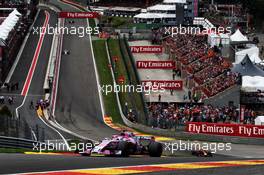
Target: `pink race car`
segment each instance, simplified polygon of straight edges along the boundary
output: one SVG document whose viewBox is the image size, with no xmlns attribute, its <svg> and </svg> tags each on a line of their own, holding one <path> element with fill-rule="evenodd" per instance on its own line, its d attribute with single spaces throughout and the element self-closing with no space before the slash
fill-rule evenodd
<svg viewBox="0 0 264 175">
<path fill-rule="evenodd" d="M 152 157 L 160 157 L 162 154 L 163 149 L 163 145 L 161 143 L 157 142 L 156 142 L 154 137 L 148 137 L 136 136 L 131 132 L 123 132 L 118 135 L 113 135 L 112 138 L 106 138 L 103 140 L 97 145 L 90 149 L 85 150 L 81 155 L 86 156 L 96 155 L 115 156 L 127 157 L 130 155 L 148 155 Z"/>
</svg>

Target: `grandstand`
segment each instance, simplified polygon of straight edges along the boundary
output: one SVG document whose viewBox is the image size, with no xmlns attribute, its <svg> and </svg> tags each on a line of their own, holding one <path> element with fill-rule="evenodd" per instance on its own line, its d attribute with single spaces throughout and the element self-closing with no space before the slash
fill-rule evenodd
<svg viewBox="0 0 264 175">
<path fill-rule="evenodd" d="M 32 2 L 31 4 L 27 4 L 23 1 L 2 1 L 0 8 L 0 82 L 3 83 L 8 73 L 14 62 L 19 50 L 22 43 L 28 31 L 29 27 L 32 23 L 37 11 L 36 5 L 37 1 Z"/>
<path fill-rule="evenodd" d="M 238 85 L 239 74 L 232 73 L 230 69 L 232 64 L 228 59 L 222 57 L 216 50 L 210 49 L 206 42 L 206 36 L 184 35 L 178 35 L 174 37 L 169 36 L 165 39 L 163 44 L 165 47 L 166 52 L 170 55 L 170 58 L 176 61 L 177 67 L 182 73 L 182 77 L 187 83 L 188 88 L 192 89 L 194 94 L 200 94 L 199 97 L 203 99 L 214 97 L 218 94 L 223 92 L 234 86 Z M 197 102 L 200 99 L 196 99 Z"/>
</svg>

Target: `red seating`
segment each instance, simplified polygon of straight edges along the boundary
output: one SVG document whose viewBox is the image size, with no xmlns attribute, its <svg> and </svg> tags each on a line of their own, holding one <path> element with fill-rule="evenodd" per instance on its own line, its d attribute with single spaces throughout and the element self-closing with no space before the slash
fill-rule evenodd
<svg viewBox="0 0 264 175">
<path fill-rule="evenodd" d="M 225 58 L 221 57 L 211 49 L 210 50 L 206 42 L 205 36 L 185 35 L 179 35 L 171 36 L 166 38 L 166 45 L 173 54 L 175 55 L 175 59 L 179 61 L 182 65 L 182 67 L 185 67 L 190 76 L 194 77 L 194 81 L 200 86 L 202 90 L 207 97 L 210 97 L 215 95 L 234 85 L 237 80 L 237 76 L 230 73 L 229 74 L 225 73 L 230 69 L 231 65 Z"/>
</svg>

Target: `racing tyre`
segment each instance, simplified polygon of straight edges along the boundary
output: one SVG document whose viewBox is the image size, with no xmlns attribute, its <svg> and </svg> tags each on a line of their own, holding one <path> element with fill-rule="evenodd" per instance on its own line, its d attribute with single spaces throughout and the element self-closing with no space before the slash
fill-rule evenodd
<svg viewBox="0 0 264 175">
<path fill-rule="evenodd" d="M 148 147 L 149 155 L 152 157 L 161 157 L 163 149 L 163 147 L 161 143 L 157 142 L 152 142 Z"/>
<path fill-rule="evenodd" d="M 90 156 L 90 154 L 86 153 L 80 153 L 81 156 Z"/>
<path fill-rule="evenodd" d="M 124 157 L 129 157 L 129 146 L 128 142 L 122 141 L 118 143 L 118 148 L 117 149 L 121 151 L 121 156 Z"/>
</svg>

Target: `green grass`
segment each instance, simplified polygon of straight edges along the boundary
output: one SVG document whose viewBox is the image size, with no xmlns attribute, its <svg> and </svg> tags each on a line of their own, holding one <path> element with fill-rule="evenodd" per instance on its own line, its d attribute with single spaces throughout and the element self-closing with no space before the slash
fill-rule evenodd
<svg viewBox="0 0 264 175">
<path fill-rule="evenodd" d="M 111 57 L 116 56 L 119 58 L 117 62 L 116 61 L 115 77 L 118 83 L 118 79 L 120 76 L 124 76 L 125 78 L 124 86 L 126 84 L 128 84 L 129 80 L 126 70 L 125 63 L 123 61 L 121 53 L 119 47 L 119 41 L 116 39 L 110 39 L 109 42 L 109 48 Z M 120 99 L 120 103 L 121 103 L 123 110 L 125 106 L 126 101 L 128 104 L 128 108 L 132 108 L 132 104 L 128 93 L 124 92 L 120 92 L 119 95 Z"/>
<path fill-rule="evenodd" d="M 124 58 L 122 58 L 121 50 L 120 49 L 119 40 L 117 39 L 110 39 L 108 43 L 111 57 L 116 56 L 120 57 L 116 64 L 115 74 L 115 78 L 118 79 L 122 74 L 125 78 L 125 85 L 129 85 L 129 76 L 133 84 L 137 88 L 137 84 L 135 72 L 134 72 L 127 52 L 125 47 L 125 43 L 121 42 L 122 47 L 121 48 L 122 49 L 124 54 Z M 138 112 L 139 116 L 139 121 L 144 120 L 144 105 L 142 102 L 140 94 L 137 92 L 126 92 L 120 92 L 119 95 L 122 108 L 123 109 L 125 108 L 125 104 L 127 101 L 128 105 L 129 110 L 130 109 L 134 109 Z M 129 69 L 127 71 L 126 67 L 127 68 Z"/>
<path fill-rule="evenodd" d="M 105 40 L 95 40 L 97 41 L 93 41 L 93 46 L 96 62 L 97 67 L 100 79 L 100 84 L 101 86 L 106 85 L 113 85 L 112 77 L 108 62 L 107 54 L 105 44 Z M 123 123 L 123 122 L 120 115 L 119 110 L 117 105 L 116 96 L 114 92 L 112 92 L 108 94 L 102 93 L 104 102 L 105 112 L 108 116 L 112 117 L 114 123 L 115 122 L 124 124 Z"/>
<path fill-rule="evenodd" d="M 131 24 L 132 22 L 133 24 L 133 20 L 132 18 L 120 17 L 104 16 L 101 17 L 101 22 L 103 23 L 112 24 L 110 25 L 114 28 L 118 28 L 122 26 L 126 26 Z"/>
<path fill-rule="evenodd" d="M 95 19 L 90 18 L 88 19 L 89 21 L 89 25 L 90 27 L 95 28 L 96 27 L 95 20 Z"/>
<path fill-rule="evenodd" d="M 152 27 L 157 28 L 155 27 L 159 27 L 163 24 L 152 24 L 138 23 L 134 23 L 132 18 L 124 17 L 118 17 L 106 16 L 102 16 L 100 20 L 103 23 L 110 24 L 113 28 L 117 29 L 118 28 L 126 28 L 133 29 L 131 28 L 136 27 L 138 29 L 151 29 Z"/>
<path fill-rule="evenodd" d="M 125 76 L 125 81 L 124 85 L 129 85 L 129 74 L 133 85 L 136 87 L 137 84 L 135 72 L 133 71 L 131 63 L 127 52 L 125 52 L 123 59 L 122 56 L 118 39 L 110 39 L 108 43 L 111 57 L 116 56 L 119 58 L 115 66 L 115 77 L 117 81 L 120 76 Z M 100 79 L 100 86 L 107 85 L 113 85 L 112 77 L 111 72 L 109 65 L 105 44 L 106 40 L 94 40 L 93 43 L 93 47 L 96 60 L 96 63 Z M 139 116 L 139 121 L 144 121 L 144 105 L 141 98 L 141 94 L 136 92 L 131 92 L 130 94 L 127 92 L 120 92 L 119 95 L 122 108 L 123 110 L 127 101 L 128 105 L 128 108 L 134 109 L 138 112 Z M 106 115 L 112 117 L 114 123 L 124 124 L 121 118 L 117 104 L 116 95 L 114 92 L 108 94 L 102 93 L 104 102 L 105 111 Z M 121 43 L 122 47 L 121 46 L 122 50 L 127 49 L 124 47 L 124 43 Z M 126 63 L 128 67 L 128 71 L 126 68 Z"/>
<path fill-rule="evenodd" d="M 0 148 L 0 153 L 18 153 L 33 152 L 40 152 L 39 150 L 28 149 L 24 148 Z M 42 150 L 41 152 L 46 153 L 58 153 L 71 152 L 75 152 L 73 151 L 67 151 L 51 150 Z"/>
<path fill-rule="evenodd" d="M 0 153 L 23 153 L 29 151 L 33 151 L 31 149 L 27 149 L 17 148 L 0 148 Z"/>
</svg>

